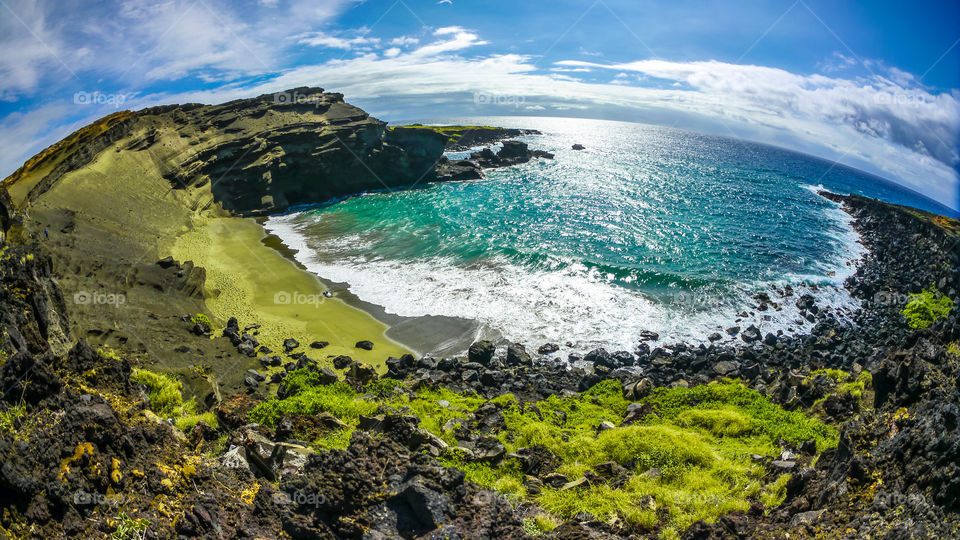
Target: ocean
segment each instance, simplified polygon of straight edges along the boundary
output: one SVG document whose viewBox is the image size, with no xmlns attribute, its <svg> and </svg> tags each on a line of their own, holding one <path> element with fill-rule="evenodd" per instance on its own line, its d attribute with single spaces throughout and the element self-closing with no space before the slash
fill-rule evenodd
<svg viewBox="0 0 960 540">
<path fill-rule="evenodd" d="M 474 118 L 449 121 L 539 129 L 544 135 L 522 137 L 531 147 L 556 153 L 554 160 L 535 160 L 521 166 L 489 170 L 485 180 L 424 185 L 411 190 L 376 192 L 268 219 L 264 227 L 298 251 L 296 259 L 325 280 L 348 283 L 351 293 L 398 316 L 441 315 L 479 320 L 485 335 L 499 336 L 535 348 L 546 341 L 561 344 L 566 351 L 584 351 L 597 347 L 633 351 L 642 331 L 658 332 L 661 342 L 703 343 L 714 331 L 729 339 L 724 328 L 754 324 L 764 332 L 805 333 L 813 324 L 801 318 L 795 301 L 800 294 L 812 294 L 821 307 L 830 307 L 842 317 L 858 307 L 842 285 L 864 252 L 845 212 L 816 193 L 819 189 L 864 195 L 942 213 L 938 204 L 875 176 L 795 152 L 736 139 L 643 124 L 556 118 Z M 756 310 L 758 293 L 766 293 L 776 307 Z M 573 143 L 584 144 L 585 151 L 571 150 Z M 449 153 L 452 159 L 467 153 Z"/>
</svg>

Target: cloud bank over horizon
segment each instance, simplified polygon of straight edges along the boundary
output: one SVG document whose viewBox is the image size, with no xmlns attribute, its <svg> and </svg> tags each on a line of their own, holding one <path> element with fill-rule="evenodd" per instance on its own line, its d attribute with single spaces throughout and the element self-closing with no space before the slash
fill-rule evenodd
<svg viewBox="0 0 960 540">
<path fill-rule="evenodd" d="M 849 165 L 892 180 L 952 208 L 959 209 L 960 89 L 931 87 L 923 82 L 925 73 L 912 73 L 877 60 L 863 60 L 847 51 L 833 50 L 808 70 L 710 58 L 670 60 L 650 57 L 638 45 L 635 60 L 573 49 L 530 52 L 514 44 L 506 46 L 483 30 L 452 24 L 429 26 L 420 22 L 385 33 L 368 26 L 346 27 L 333 23 L 352 7 L 348 2 L 311 3 L 263 1 L 240 7 L 207 3 L 118 3 L 115 19 L 106 27 L 64 25 L 52 18 L 49 3 L 12 2 L 1 9 L 17 15 L 2 19 L 4 56 L 0 63 L 0 166 L 8 175 L 33 154 L 91 120 L 119 109 L 135 109 L 158 104 L 192 102 L 212 103 L 304 86 L 317 86 L 345 94 L 347 100 L 386 120 L 412 120 L 489 115 L 571 116 L 648 122 L 771 143 Z"/>
</svg>

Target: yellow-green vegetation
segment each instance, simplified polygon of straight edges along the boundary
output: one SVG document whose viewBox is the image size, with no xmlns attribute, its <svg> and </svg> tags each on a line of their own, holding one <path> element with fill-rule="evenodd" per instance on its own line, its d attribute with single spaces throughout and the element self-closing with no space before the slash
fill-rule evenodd
<svg viewBox="0 0 960 540">
<path fill-rule="evenodd" d="M 330 342 L 324 353 L 334 355 L 344 354 L 382 369 L 385 358 L 411 352 L 385 336 L 386 326 L 365 312 L 334 298 L 326 298 L 323 294 L 326 288 L 316 276 L 298 267 L 275 250 L 260 243 L 266 234 L 260 225 L 251 219 L 229 218 L 196 220 L 193 230 L 180 236 L 172 250 L 174 258 L 184 261 L 190 260 L 206 269 L 207 307 L 211 315 L 221 320 L 237 317 L 243 324 L 261 324 L 257 340 L 275 350 L 281 350 L 283 340 L 292 337 L 304 345 L 321 338 Z M 360 340 L 372 340 L 375 345 L 371 352 L 353 347 Z"/>
<path fill-rule="evenodd" d="M 172 418 L 178 429 L 185 432 L 190 430 L 201 420 L 214 428 L 218 426 L 216 417 L 212 412 L 198 413 L 195 400 L 184 401 L 182 394 L 182 383 L 175 375 L 164 373 L 159 373 L 136 368 L 131 376 L 131 380 L 146 386 L 152 409 L 158 416 L 165 418 Z"/>
<path fill-rule="evenodd" d="M 948 353 L 954 356 L 960 356 L 960 342 L 953 342 L 948 345 Z"/>
<path fill-rule="evenodd" d="M 198 313 L 191 317 L 191 321 L 195 324 L 205 324 L 209 327 L 212 327 L 212 323 L 209 317 L 205 314 L 201 313 Z"/>
<path fill-rule="evenodd" d="M 252 421 L 271 425 L 283 415 L 331 413 L 350 427 L 323 436 L 313 444 L 314 448 L 345 448 L 360 415 L 372 415 L 383 405 L 419 416 L 422 427 L 447 441 L 452 447 L 441 459 L 446 465 L 464 469 L 468 479 L 519 501 L 530 501 L 549 513 L 525 524 L 529 530 L 548 531 L 551 524 L 585 511 L 603 520 L 619 519 L 643 528 L 661 527 L 669 537 L 700 519 L 711 521 L 732 510 L 745 510 L 755 501 L 772 508 L 784 499 L 787 476 L 767 478 L 764 468 L 751 460 L 751 454 L 778 455 L 780 439 L 794 444 L 815 439 L 819 451 L 837 445 L 837 430 L 799 411 L 786 411 L 757 392 L 733 381 L 689 388 L 661 389 L 642 401 L 651 413 L 631 425 L 598 431 L 601 421 L 621 425 L 629 405 L 616 381 L 604 381 L 583 394 L 567 397 L 552 396 L 535 404 L 524 404 L 508 393 L 493 400 L 501 405 L 507 427 L 497 435 L 509 452 L 540 444 L 560 459 L 558 471 L 574 481 L 602 462 L 616 462 L 633 473 L 621 488 L 602 483 L 566 489 L 543 488 L 538 495 L 527 495 L 517 461 L 507 460 L 496 466 L 464 460 L 453 435 L 459 421 L 466 422 L 473 411 L 488 401 L 478 395 L 461 395 L 445 389 L 420 390 L 417 394 L 398 390 L 398 381 L 383 380 L 358 392 L 343 383 L 320 385 L 318 375 L 302 369 L 287 376 L 289 397 L 263 402 L 249 414 Z"/>
<path fill-rule="evenodd" d="M 116 528 L 110 537 L 114 540 L 131 540 L 140 539 L 145 537 L 146 530 L 149 525 L 149 521 L 145 519 L 131 519 L 125 512 L 121 512 L 120 514 L 113 518 Z"/>
<path fill-rule="evenodd" d="M 15 437 L 23 432 L 23 424 L 27 417 L 26 406 L 22 403 L 9 406 L 0 411 L 0 433 L 7 434 L 13 434 Z"/>
<path fill-rule="evenodd" d="M 533 517 L 524 519 L 522 525 L 525 533 L 531 536 L 539 536 L 546 532 L 550 532 L 560 525 L 559 520 L 549 515 L 541 514 Z"/>
<path fill-rule="evenodd" d="M 468 126 L 456 125 L 444 125 L 440 126 L 430 125 L 424 125 L 416 123 L 403 126 L 396 126 L 390 129 L 416 128 L 429 129 L 441 134 L 448 136 L 450 142 L 455 141 L 461 138 L 464 132 L 479 130 L 488 130 L 503 129 L 492 126 L 486 126 L 472 125 Z"/>
<path fill-rule="evenodd" d="M 859 400 L 863 400 L 865 392 L 872 388 L 872 376 L 869 371 L 863 370 L 857 375 L 846 371 L 833 369 L 812 370 L 811 376 L 824 375 L 830 377 L 837 385 L 832 394 L 842 395 L 848 393 Z M 823 402 L 826 398 L 826 396 L 816 402 L 815 406 Z M 803 384 L 808 384 L 810 379 L 806 379 Z M 869 403 L 861 403 L 866 407 Z"/>
<path fill-rule="evenodd" d="M 946 317 L 953 308 L 954 301 L 941 293 L 935 288 L 930 288 L 916 294 L 911 294 L 909 300 L 901 313 L 905 316 L 910 327 L 916 329 L 925 329 L 941 317 Z"/>
</svg>

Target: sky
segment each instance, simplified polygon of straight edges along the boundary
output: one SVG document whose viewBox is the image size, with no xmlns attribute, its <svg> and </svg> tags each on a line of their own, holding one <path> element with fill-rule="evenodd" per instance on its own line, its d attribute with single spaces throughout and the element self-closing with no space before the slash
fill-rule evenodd
<svg viewBox="0 0 960 540">
<path fill-rule="evenodd" d="M 7 176 L 32 155 L 93 120 L 117 110 L 186 102 L 215 103 L 303 86 L 319 86 L 339 93 L 380 119 L 393 122 L 485 115 L 563 116 L 623 120 L 671 126 L 773 144 L 836 161 L 884 177 L 958 210 L 960 203 L 960 1 L 846 2 L 811 0 L 760 1 L 530 0 L 163 0 L 0 0 L 0 176 Z"/>
</svg>

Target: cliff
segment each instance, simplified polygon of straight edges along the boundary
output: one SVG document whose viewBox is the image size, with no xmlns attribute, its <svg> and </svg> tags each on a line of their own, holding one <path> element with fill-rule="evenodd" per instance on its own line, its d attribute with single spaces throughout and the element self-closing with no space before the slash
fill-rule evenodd
<svg viewBox="0 0 960 540">
<path fill-rule="evenodd" d="M 89 165 L 100 153 L 109 148 L 142 155 L 141 166 L 155 168 L 174 190 L 198 191 L 225 210 L 241 216 L 283 211 L 290 206 L 324 201 L 331 198 L 376 189 L 392 189 L 437 179 L 434 170 L 448 139 L 432 129 L 387 130 L 386 124 L 344 101 L 341 94 L 323 92 L 321 88 L 298 88 L 283 93 L 271 94 L 214 105 L 191 104 L 156 107 L 132 113 L 126 111 L 103 118 L 38 154 L 3 182 L 16 203 L 27 206 L 48 191 L 68 173 Z M 106 174 L 127 174 L 123 169 L 100 171 Z"/>
</svg>

